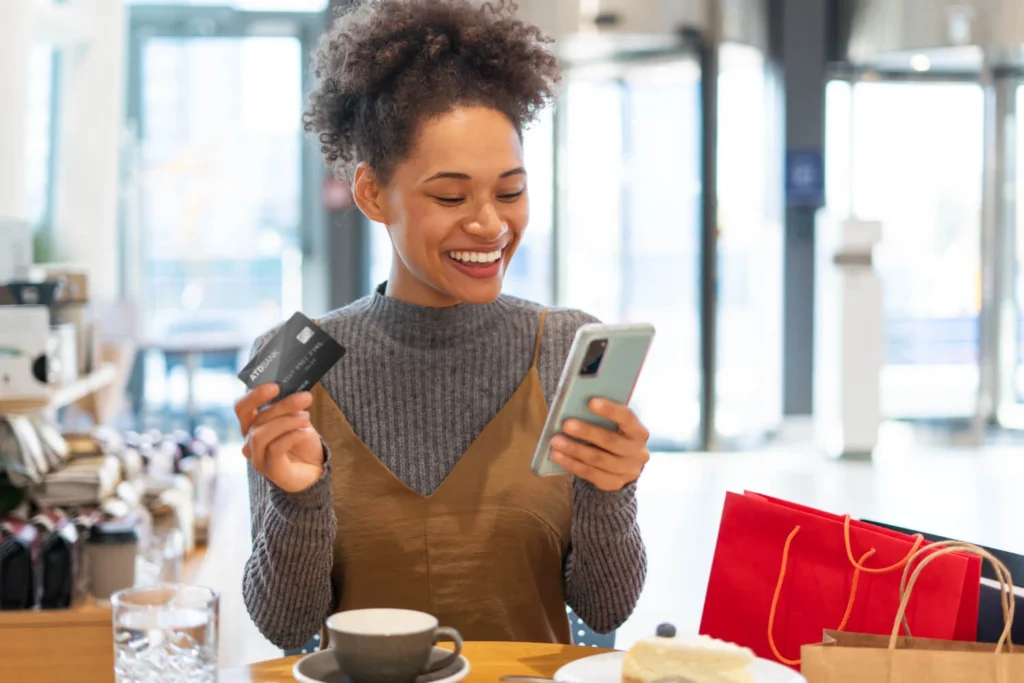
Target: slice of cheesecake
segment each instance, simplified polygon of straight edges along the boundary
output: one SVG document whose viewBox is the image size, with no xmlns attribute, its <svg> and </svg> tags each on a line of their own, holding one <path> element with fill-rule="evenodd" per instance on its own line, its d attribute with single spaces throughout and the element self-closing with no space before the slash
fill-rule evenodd
<svg viewBox="0 0 1024 683">
<path fill-rule="evenodd" d="M 627 651 L 623 662 L 622 683 L 651 683 L 662 678 L 675 678 L 687 680 L 691 683 L 753 683 L 753 675 L 747 670 L 756 657 L 750 649 L 701 635 L 676 636 L 674 628 L 668 625 L 661 625 L 658 630 L 661 635 L 639 641 Z"/>
</svg>

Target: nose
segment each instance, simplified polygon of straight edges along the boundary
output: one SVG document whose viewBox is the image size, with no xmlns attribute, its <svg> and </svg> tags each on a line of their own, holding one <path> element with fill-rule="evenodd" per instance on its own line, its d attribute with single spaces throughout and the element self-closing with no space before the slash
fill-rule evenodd
<svg viewBox="0 0 1024 683">
<path fill-rule="evenodd" d="M 475 219 L 470 221 L 466 227 L 467 232 L 483 240 L 490 242 L 495 242 L 508 231 L 508 226 L 500 217 L 494 207 L 491 203 L 486 203 L 482 208 L 481 212 Z"/>
</svg>

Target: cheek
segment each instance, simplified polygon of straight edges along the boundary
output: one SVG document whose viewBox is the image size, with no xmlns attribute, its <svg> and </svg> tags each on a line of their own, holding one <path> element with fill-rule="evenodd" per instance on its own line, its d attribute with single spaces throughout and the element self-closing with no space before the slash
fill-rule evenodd
<svg viewBox="0 0 1024 683">
<path fill-rule="evenodd" d="M 401 223 L 394 226 L 392 234 L 398 248 L 406 258 L 418 258 L 425 254 L 436 253 L 439 246 L 450 231 L 451 218 L 444 209 L 430 203 L 410 207 L 402 213 L 403 219 Z"/>
<path fill-rule="evenodd" d="M 518 235 L 524 232 L 529 222 L 530 211 L 528 198 L 524 198 L 515 204 L 510 206 L 505 213 L 505 221 L 513 232 Z"/>
</svg>

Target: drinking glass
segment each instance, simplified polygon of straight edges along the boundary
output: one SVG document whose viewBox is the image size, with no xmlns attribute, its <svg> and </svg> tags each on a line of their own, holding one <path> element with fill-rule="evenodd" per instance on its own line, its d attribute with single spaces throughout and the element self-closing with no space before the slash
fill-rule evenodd
<svg viewBox="0 0 1024 683">
<path fill-rule="evenodd" d="M 218 621 L 219 596 L 213 589 L 183 584 L 163 584 L 122 590 L 112 596 L 116 683 L 215 683 L 217 679 Z"/>
</svg>

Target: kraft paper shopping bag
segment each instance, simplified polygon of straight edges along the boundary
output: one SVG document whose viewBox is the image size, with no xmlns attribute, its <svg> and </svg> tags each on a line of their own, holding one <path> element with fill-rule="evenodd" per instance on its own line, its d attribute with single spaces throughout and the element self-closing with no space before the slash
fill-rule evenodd
<svg viewBox="0 0 1024 683">
<path fill-rule="evenodd" d="M 1014 650 L 1010 638 L 1015 611 L 1012 578 L 1004 566 L 984 549 L 958 542 L 941 542 L 919 550 L 904 570 L 901 602 L 889 636 L 844 632 L 826 631 L 823 643 L 802 647 L 802 672 L 810 683 L 1024 683 L 1024 651 Z M 1004 628 L 997 644 L 919 638 L 913 635 L 899 635 L 904 615 L 923 572 L 931 571 L 928 565 L 950 554 L 968 552 L 989 560 L 997 570 L 1001 585 Z"/>
</svg>

